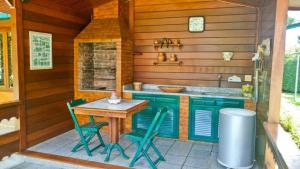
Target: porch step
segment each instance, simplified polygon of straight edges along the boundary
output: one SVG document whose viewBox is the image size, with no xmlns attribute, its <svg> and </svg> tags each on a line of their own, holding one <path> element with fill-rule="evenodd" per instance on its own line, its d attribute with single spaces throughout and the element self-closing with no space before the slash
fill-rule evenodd
<svg viewBox="0 0 300 169">
<path fill-rule="evenodd" d="M 5 159 L 1 161 L 0 162 L 0 169 L 41 169 L 39 168 L 48 169 L 89 169 L 89 168 L 81 166 L 55 161 L 44 159 L 33 157 L 31 157 L 17 153 L 16 153 Z"/>
</svg>

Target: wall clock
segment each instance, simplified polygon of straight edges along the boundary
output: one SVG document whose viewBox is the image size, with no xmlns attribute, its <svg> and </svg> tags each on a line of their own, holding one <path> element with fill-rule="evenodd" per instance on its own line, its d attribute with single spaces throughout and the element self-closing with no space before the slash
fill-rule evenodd
<svg viewBox="0 0 300 169">
<path fill-rule="evenodd" d="M 189 32 L 203 32 L 205 29 L 205 18 L 202 16 L 193 16 L 189 17 L 188 25 L 189 23 L 188 28 Z"/>
</svg>

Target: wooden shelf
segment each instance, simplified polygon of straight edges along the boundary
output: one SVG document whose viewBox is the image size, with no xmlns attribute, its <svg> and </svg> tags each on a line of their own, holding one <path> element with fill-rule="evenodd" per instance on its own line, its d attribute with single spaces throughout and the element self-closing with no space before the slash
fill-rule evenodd
<svg viewBox="0 0 300 169">
<path fill-rule="evenodd" d="M 143 53 L 141 52 L 133 52 L 133 55 L 143 55 Z"/>
<path fill-rule="evenodd" d="M 158 66 L 163 65 L 176 66 L 180 66 L 184 63 L 181 61 L 172 62 L 170 61 L 166 61 L 164 62 L 154 62 L 153 64 Z"/>
<path fill-rule="evenodd" d="M 153 47 L 157 49 L 158 48 L 165 48 L 174 47 L 178 47 L 180 48 L 184 45 L 182 44 L 169 44 L 167 47 L 165 43 L 162 47 L 161 44 L 155 44 L 152 46 L 155 46 Z"/>
</svg>

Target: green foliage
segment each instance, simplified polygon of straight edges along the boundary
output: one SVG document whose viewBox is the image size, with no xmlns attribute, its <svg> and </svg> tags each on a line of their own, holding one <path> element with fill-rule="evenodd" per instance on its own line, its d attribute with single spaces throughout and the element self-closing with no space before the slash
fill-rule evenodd
<svg viewBox="0 0 300 169">
<path fill-rule="evenodd" d="M 288 19 L 287 24 L 290 25 L 294 23 L 295 23 L 295 18 L 288 17 Z"/>
<path fill-rule="evenodd" d="M 280 119 L 280 123 L 284 130 L 290 133 L 292 138 L 300 150 L 300 136 L 297 131 L 297 129 L 294 124 L 292 118 L 292 116 L 288 115 L 284 116 L 283 115 Z"/>
<path fill-rule="evenodd" d="M 283 86 L 283 91 L 286 92 L 294 92 L 295 87 L 296 71 L 297 61 L 297 57 L 295 57 L 295 55 L 290 54 L 286 54 L 284 64 L 284 69 Z M 299 76 L 298 83 L 298 90 L 300 93 L 300 78 Z"/>
</svg>

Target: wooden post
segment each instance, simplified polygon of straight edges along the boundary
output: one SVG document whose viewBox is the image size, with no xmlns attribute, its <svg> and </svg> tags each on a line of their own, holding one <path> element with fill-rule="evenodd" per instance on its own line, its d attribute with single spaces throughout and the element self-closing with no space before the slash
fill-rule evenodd
<svg viewBox="0 0 300 169">
<path fill-rule="evenodd" d="M 290 2 L 283 0 L 277 0 L 276 5 L 275 11 L 276 8 L 275 29 L 274 39 L 273 50 L 272 65 L 271 76 L 270 95 L 269 106 L 269 110 L 268 121 L 272 123 L 279 123 L 280 113 L 281 98 L 282 86 L 283 74 L 284 64 L 285 44 L 285 40 L 287 20 L 288 4 Z"/>
<path fill-rule="evenodd" d="M 119 134 L 120 136 L 119 129 L 119 120 L 118 118 L 110 117 L 109 120 L 109 139 L 110 143 L 113 143 L 114 144 L 119 142 Z"/>
<path fill-rule="evenodd" d="M 22 6 L 22 2 L 19 0 L 14 0 L 14 8 L 11 9 L 11 17 L 12 42 L 12 55 L 13 69 L 14 83 L 13 81 L 14 89 L 14 95 L 17 100 L 18 98 L 20 103 L 19 106 L 20 130 L 20 145 L 19 147 L 20 151 L 26 150 L 27 146 L 27 138 L 26 133 L 27 135 L 26 126 L 25 101 L 24 71 L 24 67 L 25 61 L 24 62 L 23 36 L 23 23 Z"/>
<path fill-rule="evenodd" d="M 3 42 L 2 40 L 3 53 L 3 57 L 4 65 L 3 63 L 4 69 L 4 85 L 6 89 L 9 89 L 9 70 L 8 55 L 8 41 L 7 32 L 2 32 L 2 38 Z"/>
<path fill-rule="evenodd" d="M 135 0 L 131 0 L 130 2 L 129 0 L 129 30 L 132 35 L 133 37 L 134 35 L 134 26 L 135 22 L 134 24 L 135 20 Z"/>
</svg>

